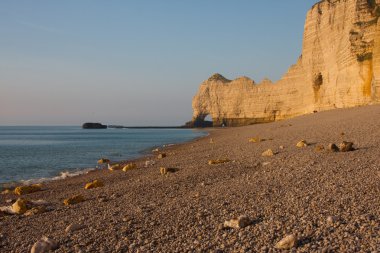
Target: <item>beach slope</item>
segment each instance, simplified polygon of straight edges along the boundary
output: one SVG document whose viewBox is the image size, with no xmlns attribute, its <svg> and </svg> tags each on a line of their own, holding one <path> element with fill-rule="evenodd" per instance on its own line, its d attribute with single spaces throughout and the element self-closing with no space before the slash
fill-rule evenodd
<svg viewBox="0 0 380 253">
<path fill-rule="evenodd" d="M 380 106 L 367 106 L 318 113 L 278 122 L 233 128 L 210 129 L 210 136 L 187 143 L 166 148 L 161 160 L 156 153 L 136 161 L 137 168 L 126 171 L 99 170 L 88 174 L 44 184 L 42 191 L 23 195 L 28 200 L 46 200 L 52 210 L 36 215 L 0 215 L 0 252 L 29 252 L 35 242 L 45 235 L 58 243 L 58 249 L 54 252 L 280 252 L 278 242 L 288 235 L 293 235 L 294 243 L 289 244 L 294 252 L 374 252 L 380 248 Z M 348 152 L 333 152 L 328 150 L 328 145 L 334 143 L 338 145 L 344 141 L 353 142 L 355 150 Z M 1 194 L 0 206 L 11 205 L 19 196 L 12 194 Z M 79 194 L 84 197 L 84 202 L 67 206 L 63 205 L 63 200 Z M 234 228 L 225 227 L 234 223 L 224 222 L 244 215 L 246 221 Z M 84 189 L 85 184 L 97 179 L 105 186 L 88 190 Z M 300 140 L 305 140 L 307 147 L 295 147 Z M 153 161 L 150 166 L 144 167 L 147 160 Z M 209 165 L 210 160 L 217 164 Z"/>
</svg>

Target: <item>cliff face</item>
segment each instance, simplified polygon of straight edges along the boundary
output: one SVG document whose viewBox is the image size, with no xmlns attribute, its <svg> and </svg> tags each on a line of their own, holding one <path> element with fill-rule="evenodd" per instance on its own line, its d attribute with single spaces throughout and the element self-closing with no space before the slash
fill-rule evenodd
<svg viewBox="0 0 380 253">
<path fill-rule="evenodd" d="M 304 34 L 302 54 L 299 59 L 277 83 L 271 83 L 268 79 L 258 84 L 245 76 L 232 81 L 218 74 L 214 75 L 202 83 L 197 94 L 193 99 L 193 116 L 192 125 L 201 126 L 207 114 L 212 117 L 214 126 L 224 125 L 234 126 L 273 121 L 310 113 L 337 108 L 344 108 L 380 102 L 380 0 L 325 0 L 316 4 L 308 11 L 304 29 Z"/>
</svg>

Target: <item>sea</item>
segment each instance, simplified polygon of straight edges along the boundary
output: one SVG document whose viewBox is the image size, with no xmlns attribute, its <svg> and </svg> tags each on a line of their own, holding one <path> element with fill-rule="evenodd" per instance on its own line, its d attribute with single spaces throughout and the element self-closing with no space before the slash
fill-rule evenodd
<svg viewBox="0 0 380 253">
<path fill-rule="evenodd" d="M 205 131 L 190 129 L 116 129 L 112 128 L 104 129 L 83 129 L 78 126 L 0 126 L 0 186 L 8 186 L 17 183 L 39 182 L 49 180 L 54 180 L 84 173 L 90 170 L 96 169 L 97 161 L 101 158 L 107 158 L 113 161 L 128 160 L 140 157 L 148 153 L 153 149 L 185 142 L 207 135 Z"/>
</svg>

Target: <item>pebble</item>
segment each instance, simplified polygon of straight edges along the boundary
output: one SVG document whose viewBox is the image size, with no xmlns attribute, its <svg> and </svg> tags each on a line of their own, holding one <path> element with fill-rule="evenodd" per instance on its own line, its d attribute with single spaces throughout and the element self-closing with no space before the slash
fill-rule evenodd
<svg viewBox="0 0 380 253">
<path fill-rule="evenodd" d="M 42 238 L 33 245 L 31 249 L 31 253 L 46 253 L 57 249 L 58 247 L 58 243 L 55 241 L 45 236 L 42 237 Z"/>
<path fill-rule="evenodd" d="M 275 246 L 276 249 L 281 249 L 288 250 L 296 246 L 297 240 L 296 236 L 292 234 L 286 236 L 278 242 Z"/>
<path fill-rule="evenodd" d="M 84 226 L 80 224 L 74 223 L 70 224 L 70 225 L 66 227 L 65 232 L 67 233 L 71 233 L 84 228 Z"/>
<path fill-rule="evenodd" d="M 9 194 L 13 193 L 13 191 L 9 189 L 6 189 L 1 192 L 2 195 Z"/>
<path fill-rule="evenodd" d="M 128 163 L 130 164 L 125 165 L 122 170 L 125 172 L 129 171 L 130 170 L 136 169 L 137 168 L 137 164 L 133 163 Z"/>
<path fill-rule="evenodd" d="M 307 142 L 304 140 L 299 141 L 296 145 L 296 147 L 302 148 L 308 146 Z"/>
<path fill-rule="evenodd" d="M 264 157 L 269 157 L 274 156 L 274 151 L 273 153 L 272 149 L 269 149 L 265 151 L 262 153 L 263 158 Z"/>
<path fill-rule="evenodd" d="M 161 175 L 165 175 L 169 173 L 175 173 L 176 171 L 176 169 L 174 168 L 160 167 L 160 171 Z"/>
<path fill-rule="evenodd" d="M 230 162 L 230 160 L 228 159 L 219 159 L 215 160 L 209 160 L 208 163 L 210 165 L 222 164 Z"/>
<path fill-rule="evenodd" d="M 104 187 L 104 185 L 101 181 L 97 180 L 93 180 L 95 181 L 88 183 L 85 185 L 85 189 L 93 189 L 95 188 Z"/>
<path fill-rule="evenodd" d="M 102 203 L 107 202 L 107 198 L 105 197 L 99 197 L 98 200 L 98 202 Z"/>
<path fill-rule="evenodd" d="M 339 149 L 336 144 L 332 143 L 331 142 L 328 146 L 328 150 L 334 152 L 338 152 L 339 150 Z"/>
<path fill-rule="evenodd" d="M 46 207 L 44 206 L 36 206 L 38 207 L 34 207 L 28 210 L 23 214 L 26 216 L 30 216 L 43 213 L 47 211 Z"/>
<path fill-rule="evenodd" d="M 224 227 L 229 228 L 234 228 L 239 229 L 244 228 L 250 225 L 252 222 L 250 218 L 244 215 L 241 216 L 240 215 L 237 219 L 233 219 L 224 222 Z"/>
<path fill-rule="evenodd" d="M 327 224 L 332 225 L 332 224 L 337 222 L 338 221 L 338 217 L 334 216 L 328 216 L 326 220 L 327 222 Z"/>
<path fill-rule="evenodd" d="M 325 149 L 323 145 L 318 145 L 315 147 L 315 151 L 318 152 L 324 151 L 324 149 Z"/>
<path fill-rule="evenodd" d="M 162 159 L 166 157 L 167 155 L 164 153 L 160 153 L 162 154 L 159 154 L 157 158 L 160 159 Z"/>
<path fill-rule="evenodd" d="M 355 145 L 351 142 L 349 142 L 343 141 L 339 146 L 339 150 L 342 152 L 347 152 L 352 151 L 354 150 L 353 145 Z"/>
<path fill-rule="evenodd" d="M 150 161 L 145 161 L 145 167 L 153 166 L 155 163 L 156 162 L 152 161 L 148 160 Z"/>
<path fill-rule="evenodd" d="M 71 205 L 80 203 L 84 201 L 84 197 L 81 195 L 77 195 L 66 199 L 63 201 L 64 205 Z"/>
</svg>

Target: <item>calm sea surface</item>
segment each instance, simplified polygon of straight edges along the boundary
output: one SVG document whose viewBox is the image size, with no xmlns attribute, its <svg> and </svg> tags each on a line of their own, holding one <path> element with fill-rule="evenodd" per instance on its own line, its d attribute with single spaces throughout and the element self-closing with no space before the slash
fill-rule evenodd
<svg viewBox="0 0 380 253">
<path fill-rule="evenodd" d="M 0 184 L 33 179 L 44 179 L 57 177 L 71 173 L 74 174 L 96 166 L 96 161 L 102 157 L 105 157 L 115 161 L 135 158 L 140 156 L 147 150 L 167 144 L 175 144 L 191 140 L 198 137 L 206 135 L 206 133 L 201 131 L 184 129 L 117 129 L 85 130 L 78 127 L 0 127 Z"/>
</svg>

